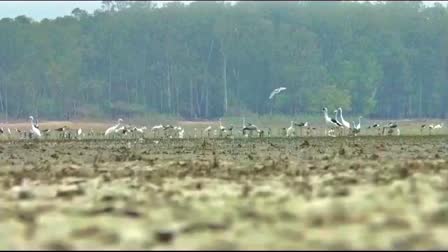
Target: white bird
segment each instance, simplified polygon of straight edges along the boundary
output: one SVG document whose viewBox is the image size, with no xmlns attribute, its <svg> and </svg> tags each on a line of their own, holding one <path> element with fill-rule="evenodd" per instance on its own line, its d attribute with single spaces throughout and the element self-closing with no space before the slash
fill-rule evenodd
<svg viewBox="0 0 448 252">
<path fill-rule="evenodd" d="M 125 126 L 121 126 L 121 127 L 115 129 L 114 131 L 115 133 L 119 133 L 119 132 L 124 130 L 125 128 Z M 124 133 L 126 133 L 125 131 Z"/>
<path fill-rule="evenodd" d="M 263 137 L 264 135 L 264 130 L 260 129 L 257 129 L 257 132 L 259 137 Z"/>
<path fill-rule="evenodd" d="M 330 119 L 332 120 L 331 121 L 337 125 L 339 127 L 343 127 L 342 123 L 337 119 L 337 112 L 339 111 L 335 110 L 334 113 L 335 113 L 335 117 Z"/>
<path fill-rule="evenodd" d="M 164 128 L 163 125 L 155 125 L 157 126 L 153 126 L 151 129 L 151 131 L 159 130 Z"/>
<path fill-rule="evenodd" d="M 434 126 L 434 129 L 439 129 L 443 128 L 444 123 L 440 123 L 442 124 L 438 124 Z"/>
<path fill-rule="evenodd" d="M 145 130 L 148 128 L 145 126 L 141 128 L 136 128 L 135 130 L 140 133 L 144 133 L 144 129 Z"/>
<path fill-rule="evenodd" d="M 243 137 L 245 134 L 244 128 L 246 127 L 245 118 L 244 116 L 243 119 L 242 131 Z"/>
<path fill-rule="evenodd" d="M 327 127 L 328 124 L 335 126 L 333 127 L 338 127 L 342 126 L 337 120 L 336 118 L 330 118 L 328 115 L 328 110 L 325 106 L 322 110 L 324 112 L 324 116 L 326 124 L 325 133 L 327 135 L 329 133 Z M 335 131 L 331 131 L 332 134 Z"/>
<path fill-rule="evenodd" d="M 120 125 L 123 120 L 120 117 L 118 120 L 118 123 L 115 125 L 109 128 L 105 131 L 105 136 L 109 135 L 111 133 L 115 132 L 115 131 Z"/>
<path fill-rule="evenodd" d="M 220 130 L 223 131 L 227 129 L 222 125 L 222 120 L 220 117 L 219 122 L 220 126 Z"/>
<path fill-rule="evenodd" d="M 176 126 L 174 127 L 175 133 L 176 134 L 179 139 L 180 137 L 180 135 L 183 130 L 182 127 L 178 126 Z"/>
<path fill-rule="evenodd" d="M 354 129 L 359 130 L 361 129 L 361 120 L 362 116 L 359 116 L 358 120 L 359 118 L 359 121 L 357 125 L 356 125 L 354 121 L 353 124 Z"/>
<path fill-rule="evenodd" d="M 82 130 L 80 127 L 77 132 L 78 136 L 81 136 L 82 132 Z"/>
<path fill-rule="evenodd" d="M 278 94 L 283 91 L 286 90 L 286 87 L 279 87 L 281 88 L 274 89 L 271 93 L 269 97 L 269 99 L 271 99 L 277 94 Z"/>
<path fill-rule="evenodd" d="M 31 131 L 33 134 L 39 136 L 37 137 L 41 137 L 41 134 L 39 129 L 35 127 L 34 123 L 34 119 L 33 116 L 28 117 L 30 118 L 31 124 Z"/>
<path fill-rule="evenodd" d="M 340 115 L 341 123 L 342 123 L 344 127 L 350 129 L 351 127 L 350 128 L 350 123 L 344 120 L 343 116 L 342 115 L 342 108 L 340 107 L 338 108 Z"/>
<path fill-rule="evenodd" d="M 179 132 L 179 138 L 184 138 L 184 129 L 181 129 Z"/>
<path fill-rule="evenodd" d="M 37 118 L 34 123 L 34 127 L 38 129 L 39 129 L 39 126 Z M 33 120 L 34 122 L 34 119 Z"/>
<path fill-rule="evenodd" d="M 207 133 L 208 138 L 210 136 L 210 132 L 212 127 L 210 126 L 208 126 L 208 127 L 204 129 L 204 133 Z"/>
<path fill-rule="evenodd" d="M 293 134 L 295 130 L 294 125 L 294 121 L 291 121 L 291 124 L 289 128 L 287 128 L 287 137 L 291 136 Z"/>
<path fill-rule="evenodd" d="M 360 124 L 360 122 L 357 126 L 353 120 L 352 122 L 353 128 L 351 129 L 352 133 L 356 136 L 359 132 L 360 134 L 360 128 L 361 130 Z"/>
<path fill-rule="evenodd" d="M 151 128 L 152 133 L 153 132 L 155 138 L 156 133 L 164 129 L 164 127 L 161 123 L 160 125 L 156 125 Z"/>
</svg>

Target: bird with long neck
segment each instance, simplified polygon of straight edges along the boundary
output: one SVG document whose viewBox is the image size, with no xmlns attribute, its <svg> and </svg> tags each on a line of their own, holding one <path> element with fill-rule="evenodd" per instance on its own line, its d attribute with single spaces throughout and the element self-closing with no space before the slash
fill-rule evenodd
<svg viewBox="0 0 448 252">
<path fill-rule="evenodd" d="M 337 109 L 339 110 L 341 122 L 345 128 L 350 129 L 351 127 L 350 123 L 344 120 L 343 116 L 342 115 L 342 108 L 340 107 Z"/>
<path fill-rule="evenodd" d="M 220 131 L 219 135 L 222 136 L 222 135 L 226 130 L 226 129 L 222 124 L 222 120 L 220 117 L 219 122 L 220 127 Z"/>
<path fill-rule="evenodd" d="M 41 134 L 39 129 L 35 127 L 34 120 L 33 116 L 28 117 L 30 118 L 31 124 L 31 132 L 38 137 L 41 137 Z"/>
<path fill-rule="evenodd" d="M 328 133 L 328 124 L 333 125 L 334 125 L 334 123 L 330 117 L 328 115 L 328 110 L 325 106 L 322 110 L 324 114 L 325 124 L 325 135 L 329 134 Z"/>
<path fill-rule="evenodd" d="M 207 133 L 207 137 L 210 137 L 210 132 L 212 128 L 213 127 L 209 126 L 208 127 L 204 129 L 204 133 Z"/>
<path fill-rule="evenodd" d="M 358 130 L 362 129 L 361 128 L 361 120 L 362 116 L 359 116 L 358 120 L 358 124 L 356 125 L 354 121 L 352 123 L 353 127 Z"/>
<path fill-rule="evenodd" d="M 291 121 L 291 125 L 290 126 L 287 130 L 287 135 L 288 137 L 292 135 L 294 132 L 294 121 Z"/>
<path fill-rule="evenodd" d="M 242 131 L 243 137 L 245 135 L 244 132 L 245 134 L 244 128 L 246 128 L 246 126 L 245 117 L 243 116 L 242 120 L 243 118 Z"/>
<path fill-rule="evenodd" d="M 219 121 L 220 129 L 221 131 L 225 130 L 225 128 L 222 124 L 222 120 L 220 117 Z"/>
<path fill-rule="evenodd" d="M 337 129 L 338 127 L 339 129 L 344 127 L 342 123 L 337 119 L 337 116 L 338 110 L 335 110 L 334 113 L 335 113 L 335 117 L 333 119 L 332 117 L 332 122 L 333 122 L 337 125 Z M 342 133 L 342 131 L 339 131 L 340 136 Z"/>
<path fill-rule="evenodd" d="M 444 124 L 445 123 L 440 123 L 442 124 L 438 124 L 434 126 L 434 129 L 439 129 L 443 128 Z"/>
<path fill-rule="evenodd" d="M 111 133 L 115 132 L 116 129 L 120 126 L 122 121 L 123 121 L 120 117 L 118 120 L 118 123 L 115 125 L 109 128 L 105 131 L 105 136 L 109 135 Z"/>
</svg>

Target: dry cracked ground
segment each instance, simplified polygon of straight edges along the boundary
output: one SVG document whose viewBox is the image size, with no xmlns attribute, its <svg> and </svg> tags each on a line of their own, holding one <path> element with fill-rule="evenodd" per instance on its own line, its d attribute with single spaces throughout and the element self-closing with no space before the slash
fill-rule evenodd
<svg viewBox="0 0 448 252">
<path fill-rule="evenodd" d="M 395 137 L 283 138 L 253 139 L 199 139 L 153 140 L 5 141 L 0 144 L 0 249 L 296 249 L 448 249 L 448 136 L 393 136 Z"/>
</svg>

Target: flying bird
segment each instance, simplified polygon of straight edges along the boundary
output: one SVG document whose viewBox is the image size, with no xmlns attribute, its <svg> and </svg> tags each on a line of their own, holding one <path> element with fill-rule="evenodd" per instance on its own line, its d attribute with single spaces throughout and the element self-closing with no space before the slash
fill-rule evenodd
<svg viewBox="0 0 448 252">
<path fill-rule="evenodd" d="M 287 89 L 285 88 L 287 87 L 279 87 L 281 88 L 274 89 L 271 93 L 269 97 L 269 99 L 271 99 L 277 94 Z"/>
</svg>

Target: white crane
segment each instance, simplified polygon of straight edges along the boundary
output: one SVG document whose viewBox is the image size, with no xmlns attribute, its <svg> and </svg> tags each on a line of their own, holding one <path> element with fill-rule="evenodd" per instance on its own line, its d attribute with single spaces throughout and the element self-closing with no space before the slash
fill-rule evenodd
<svg viewBox="0 0 448 252">
<path fill-rule="evenodd" d="M 151 128 L 152 133 L 153 132 L 155 138 L 156 133 L 164 129 L 164 127 L 161 123 L 160 125 L 156 125 Z"/>
<path fill-rule="evenodd" d="M 28 117 L 30 118 L 31 124 L 31 132 L 38 137 L 41 137 L 41 133 L 39 129 L 35 127 L 34 120 L 33 116 Z"/>
<path fill-rule="evenodd" d="M 181 138 L 180 135 L 183 130 L 182 127 L 178 126 L 175 126 L 174 129 L 175 133 L 174 131 L 175 136 L 178 136 L 176 137 Z"/>
<path fill-rule="evenodd" d="M 220 130 L 223 131 L 226 129 L 222 124 L 222 120 L 220 117 L 219 122 L 220 126 Z"/>
<path fill-rule="evenodd" d="M 255 130 L 257 131 L 259 137 L 263 137 L 264 135 L 264 130 L 260 129 Z"/>
<path fill-rule="evenodd" d="M 290 127 L 287 128 L 287 137 L 291 136 L 295 133 L 294 122 L 295 121 L 291 121 Z"/>
<path fill-rule="evenodd" d="M 146 128 L 148 127 L 144 126 L 140 128 L 135 128 L 136 131 L 140 133 L 144 133 L 144 131 L 148 129 Z"/>
<path fill-rule="evenodd" d="M 279 87 L 281 88 L 274 89 L 271 93 L 269 97 L 269 99 L 271 99 L 277 94 L 278 94 L 283 91 L 286 90 L 286 87 Z"/>
<path fill-rule="evenodd" d="M 243 137 L 245 134 L 244 128 L 246 128 L 245 118 L 243 115 L 243 119 L 242 132 Z"/>
<path fill-rule="evenodd" d="M 328 124 L 335 126 L 333 127 L 339 127 L 342 125 L 334 118 L 330 118 L 328 115 L 328 110 L 325 106 L 322 110 L 324 112 L 324 116 L 326 125 L 325 130 L 325 135 L 329 134 L 328 133 L 328 128 L 327 130 Z"/>
<path fill-rule="evenodd" d="M 182 128 L 179 132 L 179 138 L 182 138 L 180 139 L 184 138 L 184 129 Z"/>
<path fill-rule="evenodd" d="M 361 129 L 361 120 L 362 116 L 359 116 L 358 121 L 358 122 L 357 126 L 353 120 L 353 125 L 354 129 L 359 130 Z"/>
<path fill-rule="evenodd" d="M 207 133 L 208 138 L 210 136 L 210 132 L 212 128 L 213 127 L 209 126 L 208 127 L 204 129 L 204 133 Z"/>
<path fill-rule="evenodd" d="M 82 136 L 82 130 L 83 129 L 79 128 L 78 127 L 77 134 L 78 139 L 80 139 Z"/>
<path fill-rule="evenodd" d="M 116 129 L 120 126 L 122 121 L 123 121 L 120 117 L 118 120 L 118 123 L 115 125 L 109 128 L 105 131 L 105 136 L 109 135 L 111 133 L 116 132 Z"/>
<path fill-rule="evenodd" d="M 325 122 L 326 126 L 328 124 L 333 124 L 332 120 L 331 119 L 328 115 L 328 110 L 325 106 L 322 110 L 324 113 Z M 326 132 L 324 133 L 327 133 L 327 126 L 325 130 Z"/>
<path fill-rule="evenodd" d="M 434 129 L 439 129 L 443 128 L 444 124 L 445 123 L 440 123 L 442 124 L 438 124 L 434 126 Z"/>
<path fill-rule="evenodd" d="M 226 129 L 222 124 L 222 120 L 220 117 L 219 121 L 220 129 L 220 136 L 222 136 L 222 135 L 226 130 Z"/>
<path fill-rule="evenodd" d="M 434 124 L 430 124 L 428 127 L 429 132 L 430 136 L 432 134 L 432 130 L 437 129 L 441 129 L 443 127 L 443 123 L 435 125 Z"/>
<path fill-rule="evenodd" d="M 34 123 L 34 127 L 38 129 L 41 129 L 39 127 L 38 120 L 37 118 Z M 34 119 L 33 120 L 34 122 Z"/>
<path fill-rule="evenodd" d="M 344 128 L 343 124 L 338 120 L 337 116 L 338 110 L 335 110 L 334 113 L 335 113 L 335 117 L 331 119 L 331 120 L 337 124 L 337 128 L 341 129 L 339 131 L 340 136 L 342 133 L 341 128 Z"/>
<path fill-rule="evenodd" d="M 342 109 L 343 108 L 339 107 L 338 110 L 340 114 L 340 117 L 342 125 L 346 128 L 349 129 L 351 128 L 351 126 L 349 122 L 345 121 L 342 115 Z"/>
<path fill-rule="evenodd" d="M 163 125 L 159 124 L 161 125 L 156 125 L 151 128 L 151 132 L 152 131 L 160 130 L 164 128 Z"/>
<path fill-rule="evenodd" d="M 352 121 L 353 129 L 352 127 L 351 132 L 354 133 L 352 134 L 356 136 L 359 132 L 360 134 L 360 127 L 358 127 L 359 125 L 360 124 L 356 125 L 354 121 Z"/>
</svg>

